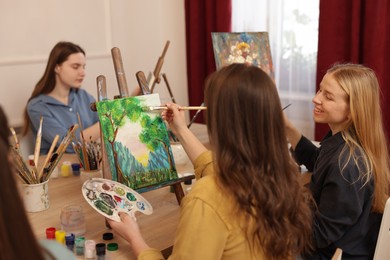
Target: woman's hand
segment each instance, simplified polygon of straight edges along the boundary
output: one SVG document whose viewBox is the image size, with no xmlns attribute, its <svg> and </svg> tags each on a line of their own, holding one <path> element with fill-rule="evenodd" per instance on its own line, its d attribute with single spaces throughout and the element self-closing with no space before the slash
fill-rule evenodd
<svg viewBox="0 0 390 260">
<path fill-rule="evenodd" d="M 180 106 L 176 104 L 172 103 L 166 104 L 168 110 L 162 111 L 162 118 L 168 122 L 170 129 L 179 140 L 186 152 L 192 163 L 194 163 L 197 157 L 202 153 L 207 150 L 206 148 L 198 139 L 188 128 L 185 119 L 184 111 L 180 110 Z"/>
<path fill-rule="evenodd" d="M 137 257 L 143 250 L 150 248 L 145 242 L 140 231 L 138 224 L 134 215 L 132 212 L 128 213 L 123 212 L 119 212 L 118 214 L 121 220 L 120 222 L 108 219 L 107 220 L 110 226 L 117 234 L 123 238 L 128 241 L 134 252 Z"/>
<path fill-rule="evenodd" d="M 184 111 L 180 110 L 180 106 L 176 104 L 172 103 L 167 103 L 166 106 L 168 110 L 163 111 L 161 115 L 164 120 L 168 122 L 170 130 L 176 135 L 179 135 L 181 130 L 188 129 L 186 124 Z"/>
</svg>

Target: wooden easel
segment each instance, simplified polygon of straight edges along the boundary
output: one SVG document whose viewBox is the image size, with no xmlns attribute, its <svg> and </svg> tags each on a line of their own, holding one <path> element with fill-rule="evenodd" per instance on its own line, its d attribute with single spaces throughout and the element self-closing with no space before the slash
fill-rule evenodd
<svg viewBox="0 0 390 260">
<path fill-rule="evenodd" d="M 115 47 L 111 50 L 119 91 L 117 98 L 122 98 L 129 97 L 129 93 L 127 85 L 125 73 L 123 68 L 123 64 L 119 48 Z M 140 193 L 169 186 L 171 186 L 176 196 L 179 205 L 185 194 L 184 193 L 181 183 L 190 181 L 195 178 L 193 175 L 181 177 L 173 181 L 161 184 L 157 184 L 135 190 Z M 98 101 L 108 100 L 107 94 L 106 79 L 102 74 L 97 77 L 97 91 Z M 112 179 L 111 172 L 107 155 L 105 145 L 101 145 L 102 153 L 102 165 L 103 177 L 108 179 Z M 150 94 L 151 92 L 148 86 L 143 72 L 137 72 L 136 76 L 141 89 L 142 94 Z M 103 132 L 101 130 L 100 137 L 103 141 Z M 96 110 L 96 106 L 91 106 L 91 110 Z"/>
</svg>

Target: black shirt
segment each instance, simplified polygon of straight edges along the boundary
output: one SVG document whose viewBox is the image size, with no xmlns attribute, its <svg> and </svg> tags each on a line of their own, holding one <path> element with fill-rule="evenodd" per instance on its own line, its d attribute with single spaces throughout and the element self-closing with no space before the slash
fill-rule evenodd
<svg viewBox="0 0 390 260">
<path fill-rule="evenodd" d="M 373 202 L 374 184 L 373 177 L 366 183 L 360 175 L 365 169 L 361 162 L 362 154 L 358 149 L 354 153 L 361 159 L 357 161 L 349 157 L 349 150 L 342 153 L 343 149 L 349 149 L 340 132 L 332 136 L 330 132 L 321 143 L 321 147 L 317 149 L 308 138 L 302 137 L 294 151 L 294 155 L 299 164 L 303 164 L 313 173 L 310 186 L 313 196 L 318 208 L 315 213 L 313 230 L 316 252 L 305 259 L 330 259 L 337 248 L 341 248 L 343 252 L 343 259 L 372 259 L 374 254 L 378 234 L 381 222 L 382 214 L 371 212 Z"/>
</svg>

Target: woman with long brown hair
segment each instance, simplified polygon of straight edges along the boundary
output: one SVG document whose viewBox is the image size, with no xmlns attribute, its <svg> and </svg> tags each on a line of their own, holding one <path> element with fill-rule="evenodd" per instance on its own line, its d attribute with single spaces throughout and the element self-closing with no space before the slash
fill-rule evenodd
<svg viewBox="0 0 390 260">
<path fill-rule="evenodd" d="M 28 101 L 24 114 L 24 135 L 31 129 L 34 135 L 36 135 L 40 124 L 40 118 L 43 117 L 41 152 L 43 154 L 47 153 L 55 136 L 60 134 L 60 141 L 64 137 L 71 126 L 79 122 L 78 115 L 82 122 L 84 138 L 96 140 L 100 137 L 99 120 L 96 112 L 91 111 L 90 106 L 95 100 L 91 95 L 81 88 L 85 75 L 86 58 L 84 50 L 79 46 L 70 42 L 58 42 L 51 51 L 49 57 L 44 74 L 36 85 Z M 66 153 L 74 153 L 72 146 L 68 146 Z M 76 132 L 76 137 L 80 136 L 79 128 Z"/>
<path fill-rule="evenodd" d="M 299 182 L 298 168 L 289 153 L 284 127 L 282 109 L 276 88 L 271 78 L 259 68 L 242 64 L 232 64 L 212 74 L 206 83 L 205 94 L 205 103 L 207 107 L 207 128 L 210 139 L 211 151 L 207 150 L 187 127 L 183 111 L 175 104 L 167 104 L 168 110 L 163 113 L 163 118 L 168 122 L 171 129 L 179 139 L 194 165 L 197 181 L 190 193 L 186 195 L 181 204 L 181 215 L 176 234 L 171 259 L 293 259 L 309 246 L 311 237 L 312 215 L 308 201 L 310 197 L 305 195 L 305 190 Z M 139 258 L 158 259 L 162 257 L 158 250 L 151 249 L 143 239 L 137 223 L 129 215 L 121 213 L 121 222 L 110 221 L 111 227 L 128 241 Z"/>
<path fill-rule="evenodd" d="M 9 139 L 10 133 L 8 125 L 8 121 L 1 107 L 0 108 L 0 160 L 1 164 L 0 177 L 0 182 L 2 186 L 0 190 L 0 243 L 1 247 L 0 254 L 0 259 L 24 259 L 28 260 L 59 259 L 77 259 L 65 246 L 55 241 L 44 240 L 38 241 L 34 234 L 25 211 L 21 197 L 18 192 L 18 186 L 9 151 Z"/>
</svg>

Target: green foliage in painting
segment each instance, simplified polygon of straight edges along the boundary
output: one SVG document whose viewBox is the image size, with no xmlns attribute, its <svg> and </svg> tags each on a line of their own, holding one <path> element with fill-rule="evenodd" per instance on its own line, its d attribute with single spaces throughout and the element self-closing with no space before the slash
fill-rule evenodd
<svg viewBox="0 0 390 260">
<path fill-rule="evenodd" d="M 150 186 L 156 184 L 173 180 L 178 178 L 165 123 L 160 116 L 152 113 L 148 113 L 143 110 L 144 105 L 142 101 L 136 97 L 128 98 L 98 102 L 97 106 L 107 154 L 110 162 L 110 166 L 113 180 L 120 182 L 134 189 Z M 120 128 L 126 125 L 129 122 L 138 123 L 142 129 L 139 135 L 139 142 L 144 143 L 149 151 L 149 155 L 147 165 L 144 165 L 136 159 L 129 149 L 116 139 Z"/>
</svg>

